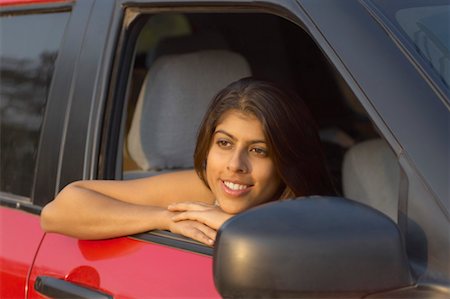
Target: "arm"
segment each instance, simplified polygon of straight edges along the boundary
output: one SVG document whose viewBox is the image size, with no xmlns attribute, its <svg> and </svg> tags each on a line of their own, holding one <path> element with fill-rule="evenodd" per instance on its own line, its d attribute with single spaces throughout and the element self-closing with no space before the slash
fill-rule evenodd
<svg viewBox="0 0 450 299">
<path fill-rule="evenodd" d="M 45 231 L 59 233 L 82 239 L 101 239 L 133 234 L 155 229 L 164 229 L 177 230 L 172 221 L 173 212 L 167 211 L 166 207 L 173 203 L 189 200 L 212 202 L 212 193 L 203 184 L 194 171 L 183 171 L 142 179 L 126 181 L 81 181 L 73 183 L 64 188 L 42 211 L 41 218 L 41 225 Z"/>
</svg>

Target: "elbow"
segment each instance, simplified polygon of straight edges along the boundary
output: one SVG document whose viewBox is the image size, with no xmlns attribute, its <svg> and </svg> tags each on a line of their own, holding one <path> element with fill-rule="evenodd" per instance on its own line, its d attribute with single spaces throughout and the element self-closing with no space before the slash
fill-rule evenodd
<svg viewBox="0 0 450 299">
<path fill-rule="evenodd" d="M 49 203 L 42 209 L 40 217 L 40 225 L 43 231 L 47 232 L 48 233 L 56 232 L 56 233 L 60 232 L 59 230 L 59 226 L 63 225 L 64 220 L 61 215 L 65 213 L 62 210 L 62 208 L 58 206 L 57 199 L 54 199 L 53 201 Z"/>
<path fill-rule="evenodd" d="M 42 208 L 40 216 L 40 225 L 43 231 L 48 232 L 54 232 L 59 233 L 62 226 L 64 226 L 64 222 L 68 216 L 67 211 L 70 210 L 68 204 L 70 204 L 69 199 L 71 196 L 70 194 L 74 192 L 76 188 L 74 182 L 64 188 L 55 198 L 55 199 Z"/>
<path fill-rule="evenodd" d="M 42 209 L 40 217 L 40 225 L 43 231 L 48 232 L 53 232 L 52 227 L 53 226 L 52 223 L 53 223 L 52 218 L 52 214 L 50 210 L 49 205 L 52 203 L 49 203 Z"/>
</svg>

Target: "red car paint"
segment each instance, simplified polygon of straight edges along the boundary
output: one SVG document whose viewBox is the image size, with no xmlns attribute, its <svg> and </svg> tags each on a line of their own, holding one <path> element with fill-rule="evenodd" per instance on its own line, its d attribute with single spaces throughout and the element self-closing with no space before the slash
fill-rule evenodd
<svg viewBox="0 0 450 299">
<path fill-rule="evenodd" d="M 179 296 L 185 298 L 221 298 L 214 287 L 212 271 L 212 257 L 137 240 L 128 237 L 97 241 L 84 241 L 53 234 L 47 234 L 38 253 L 29 282 L 29 298 L 41 298 L 39 294 L 34 291 L 33 285 L 38 275 L 50 276 L 60 278 L 96 289 L 111 294 L 116 298 L 155 298 Z"/>
<path fill-rule="evenodd" d="M 2 207 L 0 209 L 0 298 L 26 298 L 26 279 L 41 240 L 44 234 L 40 227 L 39 220 L 39 216 L 13 209 Z"/>
<path fill-rule="evenodd" d="M 112 295 L 116 298 L 156 298 L 167 297 L 200 298 L 220 298 L 214 286 L 212 271 L 212 257 L 188 251 L 138 240 L 126 237 L 99 241 L 83 241 L 55 234 L 45 234 L 40 227 L 39 213 L 28 213 L 12 207 L 1 206 L 0 214 L 0 298 L 44 298 L 44 296 L 35 291 L 34 284 L 38 276 L 47 276 L 61 279 L 99 290 Z M 0 0 L 0 7 L 12 7 L 20 9 L 30 6 L 55 3 L 70 3 L 75 1 L 59 0 Z"/>
<path fill-rule="evenodd" d="M 128 237 L 97 241 L 85 241 L 54 234 L 46 234 L 38 252 L 39 243 L 44 235 L 40 227 L 38 216 L 17 210 L 1 207 L 0 212 L 1 227 L 0 260 L 0 298 L 44 298 L 34 290 L 34 283 L 38 275 L 42 275 L 60 278 L 112 294 L 117 298 L 149 298 L 172 297 L 176 294 L 184 298 L 220 298 L 214 286 L 212 271 L 212 257 L 137 240 Z M 36 253 L 38 251 L 27 287 L 26 283 Z"/>
</svg>

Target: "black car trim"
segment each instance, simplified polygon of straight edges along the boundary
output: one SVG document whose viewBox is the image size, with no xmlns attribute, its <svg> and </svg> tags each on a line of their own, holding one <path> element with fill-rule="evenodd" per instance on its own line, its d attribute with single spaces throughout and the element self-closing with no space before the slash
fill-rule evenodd
<svg viewBox="0 0 450 299">
<path fill-rule="evenodd" d="M 68 114 L 70 111 L 75 88 L 74 83 L 80 67 L 80 56 L 84 43 L 84 38 L 92 6 L 92 1 L 78 1 L 71 12 L 59 50 L 49 91 L 47 97 L 47 103 L 44 114 L 44 118 L 41 129 L 34 180 L 33 191 L 31 196 L 33 203 L 43 206 L 53 199 L 56 194 L 60 189 L 58 185 L 62 164 L 62 153 L 64 149 L 64 143 L 69 137 L 67 131 Z M 81 148 L 72 146 L 71 150 L 79 153 L 83 152 Z M 77 179 L 81 179 L 80 175 Z"/>
<path fill-rule="evenodd" d="M 18 197 L 13 195 L 0 192 L 0 206 L 3 207 L 11 208 L 21 210 L 30 213 L 38 215 L 42 214 L 41 213 L 42 207 L 35 205 L 34 205 L 29 202 L 24 201 L 21 196 L 19 200 Z M 5 197 L 9 197 L 10 198 L 5 198 Z"/>
<path fill-rule="evenodd" d="M 205 245 L 201 243 L 186 237 L 172 233 L 168 231 L 155 230 L 146 233 L 142 233 L 130 236 L 130 238 L 149 242 L 164 245 L 178 249 L 182 249 L 202 254 L 209 256 L 213 256 L 213 248 Z"/>
<path fill-rule="evenodd" d="M 122 0 L 124 8 L 129 11 L 129 13 L 139 16 L 145 14 L 150 14 L 171 12 L 184 13 L 200 13 L 204 14 L 217 13 L 263 13 L 270 14 L 289 20 L 306 31 L 306 27 L 300 21 L 298 17 L 292 8 L 283 5 L 284 3 L 269 3 L 263 2 L 259 3 L 245 2 L 236 2 L 231 5 L 228 3 L 206 2 L 199 5 L 198 4 L 192 5 L 192 3 L 153 3 L 134 1 L 130 2 L 126 0 Z"/>
<path fill-rule="evenodd" d="M 97 178 L 104 179 L 112 179 L 117 178 L 118 173 L 121 172 L 121 159 L 118 154 L 118 150 L 122 142 L 124 126 L 124 113 L 126 113 L 126 95 L 128 88 L 130 73 L 133 61 L 134 45 L 138 37 L 140 30 L 145 24 L 144 19 L 140 18 L 140 25 L 129 28 L 129 26 L 123 26 L 117 43 L 116 54 L 113 64 L 111 82 L 116 82 L 111 87 L 104 111 L 102 134 L 100 145 L 100 151 L 97 170 Z M 133 44 L 133 47 L 128 46 Z"/>
<path fill-rule="evenodd" d="M 113 296 L 104 292 L 94 289 L 76 284 L 65 280 L 47 276 L 38 276 L 35 282 L 34 287 L 37 292 L 43 295 L 53 298 L 87 298 L 108 299 L 112 299 Z"/>
</svg>

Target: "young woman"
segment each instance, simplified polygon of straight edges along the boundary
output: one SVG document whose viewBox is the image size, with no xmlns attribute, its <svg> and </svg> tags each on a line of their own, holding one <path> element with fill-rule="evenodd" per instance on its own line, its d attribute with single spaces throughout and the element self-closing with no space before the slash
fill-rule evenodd
<svg viewBox="0 0 450 299">
<path fill-rule="evenodd" d="M 231 84 L 215 96 L 201 124 L 194 156 L 195 170 L 178 172 L 130 181 L 79 181 L 68 185 L 42 210 L 41 223 L 44 231 L 60 233 L 82 239 L 102 239 L 139 233 L 155 229 L 168 230 L 194 239 L 209 245 L 213 245 L 218 228 L 230 217 L 257 205 L 274 200 L 318 194 L 333 194 L 333 189 L 322 152 L 316 128 L 305 104 L 296 96 L 286 93 L 271 83 L 245 78 Z"/>
</svg>

